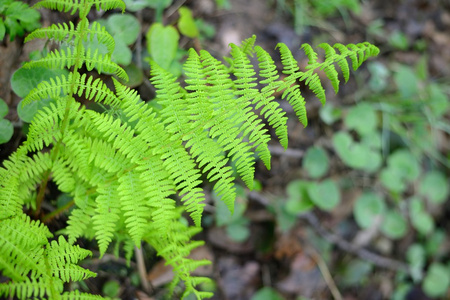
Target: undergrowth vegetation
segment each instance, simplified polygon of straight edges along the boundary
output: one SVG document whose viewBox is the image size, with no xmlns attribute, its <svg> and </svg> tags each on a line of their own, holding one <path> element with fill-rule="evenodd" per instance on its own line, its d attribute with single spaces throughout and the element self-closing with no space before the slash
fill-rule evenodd
<svg viewBox="0 0 450 300">
<path fill-rule="evenodd" d="M 273 60 L 265 50 L 255 44 L 255 37 L 247 39 L 239 46 L 231 44 L 231 55 L 225 64 L 211 56 L 209 52 L 190 50 L 183 68 L 185 78 L 183 87 L 169 70 L 171 62 L 158 60 L 168 58 L 150 44 L 151 81 L 156 89 L 156 109 L 141 100 L 139 94 L 121 83 L 129 80 L 127 73 L 118 63 L 125 65 L 130 63 L 125 52 L 117 53 L 136 41 L 136 36 L 127 33 L 122 26 L 138 26 L 132 16 L 111 14 L 104 25 L 87 18 L 92 6 L 97 10 L 126 9 L 121 0 L 75 1 L 44 0 L 36 3 L 35 8 L 47 8 L 78 15 L 80 20 L 38 29 L 27 36 L 25 41 L 47 38 L 61 46 L 23 65 L 22 72 L 37 70 L 43 79 L 25 94 L 20 106 L 30 121 L 26 141 L 4 162 L 0 172 L 0 226 L 1 268 L 8 281 L 0 285 L 0 294 L 24 299 L 30 297 L 47 297 L 51 299 L 93 299 L 98 297 L 76 291 L 64 291 L 64 283 L 83 280 L 96 274 L 79 266 L 78 262 L 92 253 L 75 244 L 79 238 L 96 239 L 101 257 L 105 254 L 112 243 L 117 243 L 130 261 L 134 249 L 146 242 L 174 268 L 173 288 L 181 281 L 185 288 L 183 297 L 193 294 L 198 300 L 212 296 L 211 292 L 201 290 L 201 285 L 211 279 L 190 274 L 196 267 L 211 263 L 207 260 L 194 260 L 188 257 L 191 250 L 202 244 L 191 237 L 200 231 L 205 196 L 201 186 L 207 181 L 213 183 L 213 190 L 232 213 L 236 196 L 235 177 L 240 178 L 250 190 L 253 186 L 255 155 L 270 169 L 269 135 L 263 124 L 263 118 L 273 127 L 283 147 L 287 148 L 286 116 L 274 99 L 273 93 L 283 91 L 283 96 L 292 106 L 301 123 L 307 125 L 305 102 L 296 81 L 304 82 L 324 105 L 325 92 L 317 71 L 323 70 L 337 93 L 339 86 L 337 65 L 345 80 L 349 79 L 350 72 L 348 59 L 355 70 L 367 59 L 378 54 L 378 48 L 368 43 L 341 45 L 321 44 L 326 56 L 320 63 L 317 53 L 306 43 L 302 47 L 310 62 L 303 72 L 285 44 L 278 44 L 285 78 L 280 78 Z M 53 212 L 44 213 L 43 206 L 50 181 L 71 200 Z M 57 233 L 51 232 L 44 223 L 70 208 L 67 226 Z M 155 25 L 149 30 L 150 42 L 158 35 L 166 37 L 171 28 Z M 114 92 L 102 78 L 101 74 L 111 74 Z M 250 59 L 253 55 L 259 62 L 259 80 Z M 100 109 L 92 110 L 83 103 L 98 102 Z M 194 224 L 190 225 L 183 218 L 188 215 Z M 260 110 L 258 115 L 253 108 Z"/>
</svg>

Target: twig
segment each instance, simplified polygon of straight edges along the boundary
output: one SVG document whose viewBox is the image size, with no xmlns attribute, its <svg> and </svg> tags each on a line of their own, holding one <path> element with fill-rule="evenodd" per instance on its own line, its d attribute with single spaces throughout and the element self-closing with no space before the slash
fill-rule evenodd
<svg viewBox="0 0 450 300">
<path fill-rule="evenodd" d="M 273 155 L 290 157 L 295 158 L 302 158 L 304 155 L 304 151 L 300 150 L 292 149 L 289 148 L 285 150 L 283 147 L 279 146 L 269 146 L 268 148 Z"/>
<path fill-rule="evenodd" d="M 135 250 L 136 260 L 138 271 L 141 283 L 143 289 L 147 294 L 151 294 L 152 293 L 152 289 L 147 279 L 147 274 L 144 260 L 143 255 L 142 246 L 139 248 L 135 246 Z"/>
<path fill-rule="evenodd" d="M 319 221 L 315 215 L 311 213 L 306 213 L 308 214 L 301 215 L 300 218 L 305 220 L 313 227 L 316 232 L 329 242 L 339 247 L 340 249 L 355 255 L 363 259 L 371 262 L 380 267 L 396 271 L 402 271 L 411 274 L 411 271 L 408 265 L 402 262 L 381 256 L 367 250 L 363 248 L 360 248 L 356 245 L 354 245 L 338 235 L 329 231 L 322 226 Z"/>
<path fill-rule="evenodd" d="M 307 249 L 311 258 L 315 261 L 327 285 L 335 300 L 341 300 L 343 299 L 341 294 L 338 289 L 326 264 L 322 257 L 319 255 L 318 251 L 311 246 L 310 245 Z"/>
<path fill-rule="evenodd" d="M 353 244 L 347 241 L 342 237 L 324 228 L 320 223 L 316 216 L 312 213 L 306 213 L 308 214 L 298 215 L 299 218 L 307 221 L 313 229 L 327 241 L 337 246 L 342 250 L 357 256 L 363 259 L 371 262 L 380 267 L 396 271 L 403 271 L 412 276 L 412 272 L 409 266 L 405 263 L 379 255 L 368 250 Z M 265 206 L 270 204 L 269 200 L 259 193 L 253 191 L 249 193 L 249 199 L 256 201 Z"/>
</svg>

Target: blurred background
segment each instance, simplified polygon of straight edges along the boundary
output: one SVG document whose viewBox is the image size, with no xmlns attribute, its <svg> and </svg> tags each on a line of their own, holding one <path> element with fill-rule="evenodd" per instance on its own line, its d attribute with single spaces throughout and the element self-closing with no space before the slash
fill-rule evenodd
<svg viewBox="0 0 450 300">
<path fill-rule="evenodd" d="M 203 288 L 215 292 L 214 299 L 247 300 L 365 299 L 370 300 L 386 299 L 401 300 L 450 299 L 450 203 L 449 199 L 450 133 L 450 2 L 446 0 L 198 0 L 127 0 L 127 13 L 111 12 L 93 14 L 90 18 L 102 22 L 116 39 L 116 52 L 112 58 L 126 69 L 131 79 L 129 86 L 138 89 L 144 100 L 152 102 L 154 89 L 148 80 L 149 68 L 146 58 L 150 56 L 182 78 L 181 66 L 188 48 L 205 49 L 218 59 L 229 53 L 229 43 L 238 44 L 255 33 L 256 43 L 271 53 L 273 59 L 281 66 L 276 44 L 282 41 L 292 50 L 302 69 L 309 62 L 300 47 L 305 42 L 316 48 L 321 43 L 357 43 L 367 41 L 380 47 L 380 55 L 365 63 L 336 94 L 326 79 L 327 103 L 324 107 L 306 87 L 303 91 L 307 104 L 309 126 L 304 129 L 290 107 L 282 105 L 289 115 L 289 148 L 285 152 L 275 139 L 271 143 L 272 169 L 268 172 L 261 161 L 257 163 L 255 190 L 249 191 L 242 182 L 237 182 L 238 196 L 234 215 L 230 215 L 225 205 L 211 193 L 203 220 L 204 230 L 199 236 L 207 243 L 192 253 L 192 257 L 211 259 L 214 265 L 197 270 L 197 274 L 212 277 L 215 283 Z M 60 21 L 75 20 L 72 15 L 41 10 L 40 14 L 30 13 L 26 22 L 10 23 L 0 47 L 0 129 L 0 160 L 6 159 L 26 136 L 27 124 L 34 114 L 29 111 L 17 111 L 16 107 L 36 81 L 26 80 L 31 74 L 14 74 L 23 61 L 40 57 L 46 42 L 39 41 L 24 45 L 23 38 L 32 29 Z M 111 255 L 99 260 L 88 261 L 85 266 L 99 272 L 99 276 L 72 287 L 121 299 L 163 299 L 173 274 L 150 248 L 144 248 L 145 261 L 152 290 L 145 292 L 140 285 L 135 262 L 130 266 Z M 175 28 L 179 34 L 161 41 L 151 34 L 156 22 Z M 0 7 L 0 16 L 7 17 L 5 6 L 13 0 L 4 0 Z M 98 253 L 95 243 L 86 243 L 86 247 Z M 60 219 L 54 226 L 64 226 L 64 219 Z M 153 45 L 165 50 L 159 53 Z"/>
</svg>

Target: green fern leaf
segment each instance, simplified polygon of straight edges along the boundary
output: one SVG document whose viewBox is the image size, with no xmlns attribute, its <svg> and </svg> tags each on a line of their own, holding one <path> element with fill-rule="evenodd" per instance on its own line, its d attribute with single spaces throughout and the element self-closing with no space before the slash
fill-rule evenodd
<svg viewBox="0 0 450 300">
<path fill-rule="evenodd" d="M 288 145 L 287 122 L 287 118 L 285 113 L 277 102 L 273 101 L 275 98 L 273 94 L 281 84 L 277 81 L 279 76 L 274 62 L 268 53 L 264 49 L 256 45 L 255 49 L 258 58 L 260 71 L 259 75 L 262 79 L 259 84 L 265 85 L 260 92 L 260 96 L 256 98 L 256 102 L 255 109 L 261 109 L 260 114 L 264 116 L 268 121 L 270 126 L 274 127 L 276 135 L 279 139 L 282 146 L 287 149 Z"/>
</svg>

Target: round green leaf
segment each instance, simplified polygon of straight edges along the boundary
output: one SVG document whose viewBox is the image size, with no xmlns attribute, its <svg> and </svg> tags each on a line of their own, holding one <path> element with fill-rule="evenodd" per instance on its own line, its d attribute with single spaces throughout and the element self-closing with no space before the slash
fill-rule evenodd
<svg viewBox="0 0 450 300">
<path fill-rule="evenodd" d="M 317 178 L 321 177 L 326 174 L 329 168 L 329 159 L 327 154 L 323 148 L 319 147 L 310 147 L 306 152 L 305 156 L 303 160 L 303 167 L 308 173 L 311 178 Z"/>
<path fill-rule="evenodd" d="M 288 200 L 286 204 L 286 211 L 289 213 L 294 215 L 305 212 L 313 208 L 314 206 L 313 202 L 312 202 L 308 193 L 308 188 L 312 183 L 308 181 L 296 180 L 290 182 L 287 187 Z"/>
<path fill-rule="evenodd" d="M 417 197 L 410 198 L 410 219 L 413 226 L 418 232 L 422 234 L 426 234 L 431 233 L 434 229 L 434 221 L 432 217 L 426 212 L 423 206 L 421 199 Z"/>
<path fill-rule="evenodd" d="M 51 78 L 62 75 L 67 75 L 68 71 L 64 69 L 62 70 L 55 70 L 49 69 L 42 67 L 38 67 L 29 69 L 22 68 L 18 69 L 13 75 L 11 79 L 11 86 L 13 90 L 19 97 L 24 98 L 34 88 L 42 81 L 47 81 Z"/>
<path fill-rule="evenodd" d="M 161 67 L 165 69 L 168 69 L 175 57 L 177 52 L 179 37 L 177 30 L 172 26 L 168 26 L 164 27 L 161 23 L 154 23 L 150 28 L 146 35 L 147 41 L 147 49 L 152 59 Z"/>
<path fill-rule="evenodd" d="M 393 170 L 389 168 L 384 168 L 380 173 L 379 177 L 381 182 L 385 188 L 393 192 L 399 193 L 405 190 L 406 186 L 406 185 L 402 177 L 395 168 L 394 170 Z"/>
<path fill-rule="evenodd" d="M 449 184 L 448 180 L 445 175 L 438 171 L 432 171 L 428 172 L 420 183 L 419 189 L 419 193 L 435 203 L 443 203 L 449 195 Z"/>
<path fill-rule="evenodd" d="M 422 279 L 423 275 L 423 268 L 426 261 L 426 255 L 424 247 L 420 244 L 417 243 L 412 245 L 407 249 L 406 256 L 408 262 L 411 269 L 411 275 L 415 281 L 418 281 Z"/>
<path fill-rule="evenodd" d="M 381 164 L 381 156 L 378 150 L 372 150 L 370 146 L 362 143 L 355 143 L 349 133 L 342 130 L 333 136 L 333 144 L 337 153 L 344 163 L 350 167 L 357 169 L 361 169 L 369 172 L 373 172 L 377 170 Z"/>
<path fill-rule="evenodd" d="M 10 121 L 9 121 L 5 119 L 1 119 L 0 122 L 0 144 L 3 144 L 8 142 L 11 138 L 14 132 L 14 130 L 13 126 Z"/>
<path fill-rule="evenodd" d="M 103 289 L 103 294 L 109 297 L 114 298 L 118 296 L 119 296 L 120 289 L 120 285 L 117 281 L 113 280 L 108 280 L 103 286 L 102 291 Z"/>
<path fill-rule="evenodd" d="M 373 225 L 376 218 L 382 215 L 385 209 L 385 204 L 382 198 L 378 195 L 370 192 L 366 192 L 361 195 L 357 200 L 354 206 L 353 210 L 355 219 L 358 224 L 361 228 L 367 228 Z"/>
<path fill-rule="evenodd" d="M 283 300 L 283 299 L 279 293 L 277 291 L 270 287 L 263 287 L 263 288 L 259 290 L 252 296 L 250 300 Z"/>
<path fill-rule="evenodd" d="M 192 38 L 198 37 L 199 33 L 199 31 L 194 20 L 192 13 L 190 9 L 186 7 L 180 7 L 179 10 L 180 18 L 178 23 L 178 27 L 181 33 L 186 36 Z"/>
<path fill-rule="evenodd" d="M 420 167 L 418 162 L 414 155 L 408 150 L 404 149 L 401 149 L 396 151 L 388 157 L 388 166 L 393 169 L 394 169 L 399 173 L 406 179 L 411 181 L 417 179 L 420 173 Z"/>
<path fill-rule="evenodd" d="M 40 101 L 34 101 L 24 106 L 22 104 L 23 100 L 18 103 L 17 110 L 18 115 L 22 121 L 29 123 L 33 120 L 34 117 L 38 110 L 42 109 L 42 108 L 50 106 L 50 102 L 51 103 L 56 101 L 52 99 L 44 99 Z"/>
<path fill-rule="evenodd" d="M 4 118 L 7 114 L 9 110 L 8 107 L 8 106 L 4 100 L 0 98 L 0 118 Z"/>
<path fill-rule="evenodd" d="M 402 215 L 397 212 L 393 211 L 389 211 L 384 217 L 383 222 L 381 227 L 381 231 L 388 237 L 393 239 L 397 239 L 402 237 L 406 234 L 407 230 L 407 223 L 405 219 Z"/>
<path fill-rule="evenodd" d="M 363 280 L 366 279 L 369 274 L 373 269 L 373 265 L 368 262 L 356 259 L 351 261 L 345 265 L 343 274 L 340 276 L 340 280 L 343 285 L 348 286 L 356 285 L 360 285 Z"/>
<path fill-rule="evenodd" d="M 450 273 L 448 269 L 445 265 L 438 263 L 433 263 L 430 267 L 423 282 L 422 286 L 424 291 L 428 296 L 433 297 L 437 297 L 444 296 L 447 292 L 450 285 Z"/>
<path fill-rule="evenodd" d="M 361 103 L 351 108 L 348 113 L 344 120 L 345 123 L 348 128 L 356 130 L 361 136 L 363 136 L 374 131 L 376 128 L 378 122 L 377 117 L 375 110 L 371 104 L 365 103 Z"/>
<path fill-rule="evenodd" d="M 227 225 L 226 228 L 226 232 L 229 237 L 234 241 L 239 242 L 243 242 L 248 239 L 250 235 L 250 231 L 247 225 L 246 224 L 236 223 L 232 223 L 234 224 Z"/>
<path fill-rule="evenodd" d="M 434 220 L 428 213 L 422 212 L 415 215 L 414 216 L 411 221 L 414 228 L 420 233 L 425 235 L 432 232 L 434 229 Z"/>
<path fill-rule="evenodd" d="M 116 42 L 121 40 L 125 45 L 129 45 L 133 44 L 136 40 L 139 34 L 140 30 L 140 24 L 136 17 L 130 14 L 114 14 L 109 17 L 107 21 L 108 27 Z"/>
<path fill-rule="evenodd" d="M 136 64 L 132 63 L 125 66 L 124 69 L 130 79 L 126 82 L 122 82 L 130 88 L 134 88 L 138 86 L 143 83 L 144 77 L 143 70 L 136 66 Z"/>
<path fill-rule="evenodd" d="M 319 112 L 320 117 L 322 120 L 324 122 L 329 125 L 333 124 L 336 121 L 341 118 L 342 113 L 341 109 L 334 107 L 330 104 L 331 105 L 326 105 L 322 107 L 321 108 Z"/>
<path fill-rule="evenodd" d="M 308 189 L 308 193 L 312 201 L 320 208 L 324 210 L 332 210 L 340 201 L 340 192 L 338 187 L 334 181 L 330 179 L 327 179 L 320 183 L 314 183 L 310 185 Z"/>
<path fill-rule="evenodd" d="M 113 53 L 111 57 L 112 61 L 116 62 L 116 63 L 121 65 L 126 66 L 130 64 L 132 60 L 132 53 L 128 46 L 121 40 L 117 40 L 115 43 L 115 47 Z"/>
</svg>

